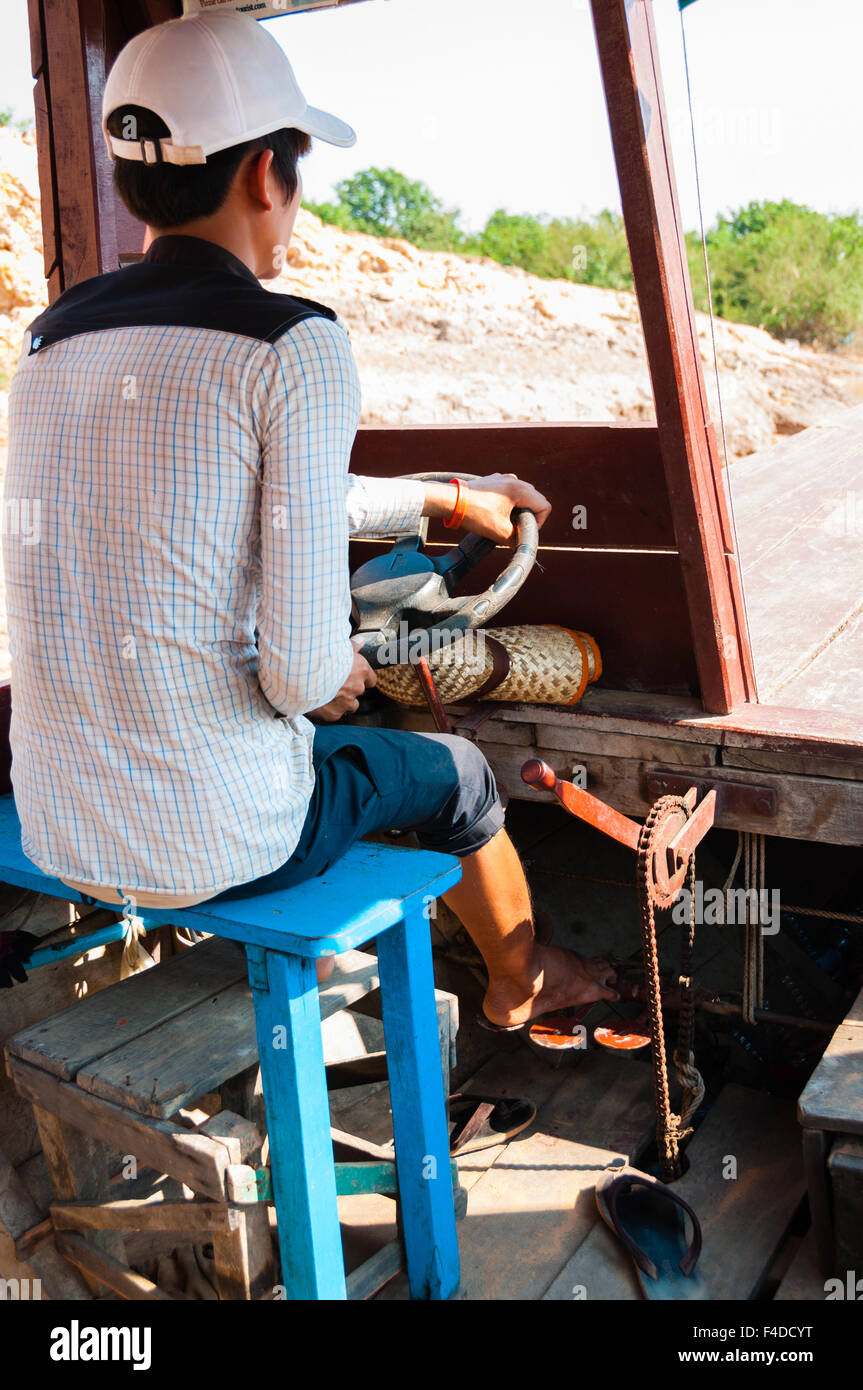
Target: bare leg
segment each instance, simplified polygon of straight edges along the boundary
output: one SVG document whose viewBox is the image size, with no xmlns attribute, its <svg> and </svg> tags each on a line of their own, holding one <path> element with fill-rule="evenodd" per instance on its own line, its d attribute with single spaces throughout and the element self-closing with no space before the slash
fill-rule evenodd
<svg viewBox="0 0 863 1390">
<path fill-rule="evenodd" d="M 489 1020 L 499 1024 L 517 1024 L 564 1007 L 620 997 L 612 987 L 614 972 L 606 961 L 585 958 L 557 947 L 540 945 L 535 941 L 529 890 L 519 858 L 505 830 L 501 830 L 479 851 L 461 859 L 462 880 L 443 897 L 462 922 L 483 957 L 489 973 L 489 986 L 482 1006 Z"/>
</svg>

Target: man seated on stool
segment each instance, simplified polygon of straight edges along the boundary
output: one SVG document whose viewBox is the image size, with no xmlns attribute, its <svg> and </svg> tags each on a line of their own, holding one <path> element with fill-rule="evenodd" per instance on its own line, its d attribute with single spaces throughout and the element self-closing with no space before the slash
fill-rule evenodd
<svg viewBox="0 0 863 1390">
<path fill-rule="evenodd" d="M 490 978 L 482 1009 L 487 1023 L 512 1027 L 562 1007 L 616 996 L 610 964 L 536 942 L 525 874 L 506 832 L 492 773 L 479 750 L 461 738 L 341 726 L 376 677 L 350 639 L 348 535 L 408 531 L 423 517 L 448 517 L 456 500 L 455 487 L 349 476 L 348 463 L 360 413 L 360 391 L 348 336 L 330 308 L 261 286 L 281 269 L 302 194 L 297 162 L 315 137 L 347 147 L 356 139 L 349 125 L 307 105 L 283 51 L 259 23 L 232 11 L 172 20 L 134 37 L 118 57 L 106 85 L 103 129 L 127 209 L 148 225 L 144 262 L 74 285 L 32 324 L 12 387 L 7 498 L 39 499 L 40 538 L 7 538 L 6 575 L 15 696 L 12 724 L 13 778 L 25 853 L 43 869 L 93 899 L 143 908 L 185 906 L 218 896 L 249 897 L 317 876 L 369 831 L 415 829 L 421 846 L 459 856 L 463 878 L 445 897 L 482 953 Z M 529 483 L 497 473 L 470 485 L 463 526 L 501 543 L 511 539 L 513 507 L 529 507 L 542 525 L 550 505 Z"/>
</svg>

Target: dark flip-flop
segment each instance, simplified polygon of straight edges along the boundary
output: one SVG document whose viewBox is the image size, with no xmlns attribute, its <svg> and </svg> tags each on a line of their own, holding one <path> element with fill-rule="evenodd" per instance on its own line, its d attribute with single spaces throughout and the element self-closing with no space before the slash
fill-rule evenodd
<svg viewBox="0 0 863 1390">
<path fill-rule="evenodd" d="M 468 1093 L 455 1093 L 449 1097 L 450 1154 L 463 1154 L 506 1142 L 528 1127 L 536 1117 L 536 1107 L 532 1102 L 516 1098 L 504 1098 Z"/>
<path fill-rule="evenodd" d="M 535 1020 L 526 1020 L 525 1022 L 515 1025 L 502 1025 L 495 1023 L 487 1017 L 481 1008 L 475 1015 L 476 1022 L 487 1031 L 495 1033 L 514 1033 L 519 1032 L 526 1028 L 529 1022 L 533 1022 Z"/>
<path fill-rule="evenodd" d="M 599 1213 L 630 1254 L 644 1297 L 652 1301 L 701 1300 L 708 1296 L 696 1266 L 702 1247 L 702 1232 L 697 1216 L 689 1205 L 671 1188 L 635 1169 L 625 1167 L 608 1170 L 597 1182 L 595 1198 Z M 692 1236 L 687 1244 L 686 1217 L 691 1221 Z"/>
</svg>

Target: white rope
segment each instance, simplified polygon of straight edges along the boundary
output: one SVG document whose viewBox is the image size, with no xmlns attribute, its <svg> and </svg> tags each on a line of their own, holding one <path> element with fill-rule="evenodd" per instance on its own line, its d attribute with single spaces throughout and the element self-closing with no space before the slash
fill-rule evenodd
<svg viewBox="0 0 863 1390">
<path fill-rule="evenodd" d="M 752 1024 L 756 1022 L 755 1011 L 763 1008 L 764 984 L 764 936 L 762 928 L 762 908 L 766 894 L 766 836 L 742 831 L 744 858 L 744 889 L 745 915 L 744 948 L 745 957 L 743 979 L 742 1015 L 745 1022 Z"/>
<path fill-rule="evenodd" d="M 689 1121 L 698 1109 L 705 1095 L 705 1083 L 695 1063 L 694 1053 L 690 1052 L 683 1057 L 676 1049 L 672 1054 L 677 1076 L 682 1088 L 681 1111 L 679 1118 L 680 1139 L 684 1138 L 688 1132 Z"/>
<path fill-rule="evenodd" d="M 123 950 L 120 968 L 120 978 L 125 979 L 152 967 L 156 963 L 143 944 L 146 931 L 143 920 L 135 911 L 135 902 L 133 898 L 124 896 L 122 917 L 124 926 Z"/>
<path fill-rule="evenodd" d="M 738 831 L 737 847 L 734 859 L 730 870 L 722 890 L 721 925 L 727 925 L 727 913 L 728 893 L 734 880 L 741 859 L 743 847 L 743 832 Z"/>
</svg>

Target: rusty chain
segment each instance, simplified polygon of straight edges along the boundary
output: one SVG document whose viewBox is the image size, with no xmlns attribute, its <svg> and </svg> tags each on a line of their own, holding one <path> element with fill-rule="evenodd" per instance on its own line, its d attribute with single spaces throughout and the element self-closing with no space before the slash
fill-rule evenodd
<svg viewBox="0 0 863 1390">
<path fill-rule="evenodd" d="M 655 882 L 653 863 L 659 837 L 669 813 L 681 811 L 685 818 L 690 814 L 682 797 L 669 795 L 660 798 L 652 807 L 642 828 L 637 851 L 637 879 L 645 981 L 647 989 L 652 1043 L 651 1049 L 656 1116 L 656 1138 L 662 1176 L 668 1182 L 680 1175 L 679 1144 L 691 1132 L 688 1123 L 704 1094 L 704 1085 L 694 1063 L 694 998 L 692 967 L 695 927 L 695 856 L 690 859 L 688 878 L 690 897 L 689 922 L 681 947 L 680 983 L 680 1008 L 677 1043 L 673 1057 L 683 1092 L 680 1115 L 672 1112 L 667 1064 L 655 919 L 655 907 L 670 907 L 677 893 L 662 894 Z"/>
</svg>

